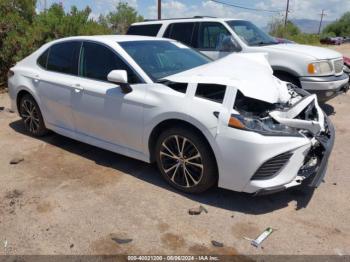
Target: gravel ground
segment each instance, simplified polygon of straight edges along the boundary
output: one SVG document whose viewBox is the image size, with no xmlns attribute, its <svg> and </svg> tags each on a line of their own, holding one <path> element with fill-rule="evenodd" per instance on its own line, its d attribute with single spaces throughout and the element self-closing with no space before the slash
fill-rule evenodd
<svg viewBox="0 0 350 262">
<path fill-rule="evenodd" d="M 350 43 L 345 43 L 347 44 L 337 45 L 339 46 L 332 45 L 334 46 L 327 46 L 327 48 L 330 48 L 342 53 L 344 55 L 348 57 L 350 57 Z"/>
<path fill-rule="evenodd" d="M 0 254 L 195 254 L 321 254 L 350 255 L 350 207 L 349 203 L 350 195 L 349 157 L 350 153 L 350 94 L 337 97 L 324 107 L 336 126 L 336 135 L 335 147 L 330 159 L 326 181 L 316 191 L 289 191 L 263 197 L 253 197 L 249 195 L 220 189 L 214 189 L 200 195 L 186 195 L 173 190 L 163 180 L 155 167 L 144 163 L 65 138 L 56 134 L 51 134 L 42 139 L 35 139 L 26 135 L 17 115 L 4 110 L 0 111 Z M 268 227 L 276 229 L 259 249 L 254 247 L 243 237 L 254 238 Z M 200 206 L 205 207 L 208 212 L 195 216 L 188 215 L 188 209 Z M 0 98 L 0 105 L 6 108 L 10 105 L 7 95 L 3 94 Z M 223 243 L 225 247 L 216 247 L 211 244 L 212 240 Z M 15 165 L 8 164 L 15 158 L 22 161 Z"/>
</svg>

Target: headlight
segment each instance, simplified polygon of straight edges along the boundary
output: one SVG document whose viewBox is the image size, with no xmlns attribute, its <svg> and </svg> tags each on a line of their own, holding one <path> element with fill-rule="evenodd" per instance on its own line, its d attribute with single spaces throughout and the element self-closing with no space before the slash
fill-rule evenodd
<svg viewBox="0 0 350 262">
<path fill-rule="evenodd" d="M 269 117 L 264 118 L 250 117 L 240 115 L 232 114 L 229 121 L 228 125 L 231 127 L 259 133 L 263 135 L 278 136 L 301 136 L 301 135 L 296 128 L 290 127 L 283 124 L 277 123 L 271 118 Z"/>
<path fill-rule="evenodd" d="M 308 65 L 307 69 L 309 74 L 316 75 L 320 75 L 331 74 L 333 71 L 331 63 L 328 61 L 319 61 L 321 62 L 316 62 L 308 64 Z"/>
</svg>

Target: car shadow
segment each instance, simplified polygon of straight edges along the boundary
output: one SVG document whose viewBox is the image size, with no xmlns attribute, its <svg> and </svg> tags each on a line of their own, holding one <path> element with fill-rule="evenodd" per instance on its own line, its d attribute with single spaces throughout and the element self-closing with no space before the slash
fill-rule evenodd
<svg viewBox="0 0 350 262">
<path fill-rule="evenodd" d="M 250 214 L 264 214 L 287 206 L 292 201 L 296 202 L 295 210 L 305 208 L 311 200 L 314 190 L 310 189 L 298 189 L 288 190 L 270 195 L 262 196 L 254 196 L 250 194 L 231 191 L 215 187 L 201 194 L 189 194 L 183 193 L 174 189 L 166 183 L 154 164 L 149 164 L 102 149 L 50 132 L 49 134 L 43 137 L 34 139 L 38 139 L 47 143 L 65 150 L 71 153 L 76 154 L 95 162 L 96 164 L 114 169 L 156 186 L 160 187 L 198 202 L 200 204 L 209 206 L 213 206 L 232 211 Z M 15 131 L 24 135 L 29 136 L 20 120 L 10 123 L 10 127 Z"/>
</svg>

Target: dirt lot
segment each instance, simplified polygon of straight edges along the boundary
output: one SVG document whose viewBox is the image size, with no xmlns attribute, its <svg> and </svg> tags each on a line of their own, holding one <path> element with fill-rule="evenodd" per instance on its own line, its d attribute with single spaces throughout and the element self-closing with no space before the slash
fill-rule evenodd
<svg viewBox="0 0 350 262">
<path fill-rule="evenodd" d="M 330 48 L 342 53 L 343 54 L 348 57 L 350 57 L 350 43 L 346 43 L 348 44 L 344 44 L 337 46 L 327 46 L 327 48 Z"/>
<path fill-rule="evenodd" d="M 21 123 L 16 115 L 5 110 L 0 112 L 0 254 L 204 254 L 333 254 L 337 255 L 350 254 L 350 207 L 349 203 L 350 195 L 349 157 L 350 153 L 350 94 L 335 98 L 325 107 L 336 127 L 336 139 L 334 151 L 331 156 L 326 181 L 317 190 L 304 192 L 290 191 L 264 197 L 255 198 L 249 195 L 218 189 L 199 195 L 187 195 L 174 191 L 163 181 L 155 167 L 112 153 L 53 134 L 41 139 L 34 139 L 25 134 Z M 272 227 L 277 230 L 263 243 L 262 248 L 255 248 L 243 237 L 254 238 L 267 227 Z M 196 216 L 190 216 L 187 209 L 202 205 L 209 211 Z M 9 101 L 6 95 L 0 95 L 0 106 L 9 107 Z M 15 165 L 8 164 L 14 158 L 22 158 L 25 160 Z M 225 247 L 213 247 L 211 240 L 222 242 Z"/>
</svg>

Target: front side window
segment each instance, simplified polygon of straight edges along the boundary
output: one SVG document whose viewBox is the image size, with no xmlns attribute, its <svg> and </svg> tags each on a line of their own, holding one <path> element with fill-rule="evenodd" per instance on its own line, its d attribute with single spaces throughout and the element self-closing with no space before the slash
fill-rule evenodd
<svg viewBox="0 0 350 262">
<path fill-rule="evenodd" d="M 164 37 L 170 38 L 176 40 L 185 44 L 191 46 L 192 38 L 195 26 L 195 23 L 191 22 L 187 23 L 174 23 L 170 25 L 169 26 L 166 31 Z"/>
<path fill-rule="evenodd" d="M 211 62 L 209 58 L 194 50 L 180 43 L 159 40 L 141 41 L 119 42 L 120 46 L 125 50 L 153 81 L 156 81 L 167 76 L 181 72 Z"/>
<path fill-rule="evenodd" d="M 198 47 L 199 49 L 208 50 L 215 50 L 219 49 L 220 44 L 223 40 L 224 39 L 231 36 L 230 32 L 225 28 L 225 26 L 220 23 L 216 22 L 203 22 L 200 26 L 198 36 Z"/>
<path fill-rule="evenodd" d="M 233 20 L 231 21 L 227 21 L 227 23 L 232 29 L 240 38 L 242 40 L 248 45 L 251 46 L 257 46 L 270 45 L 277 44 L 277 41 L 275 40 L 252 23 L 248 21 L 237 20 Z"/>
<path fill-rule="evenodd" d="M 49 56 L 47 62 L 47 67 L 46 65 L 47 70 L 74 75 L 77 75 L 78 71 L 78 66 L 79 54 L 81 42 L 75 41 L 69 41 L 71 42 L 66 42 L 55 44 L 50 47 Z"/>
<path fill-rule="evenodd" d="M 132 84 L 135 83 L 139 83 L 140 81 L 136 74 L 131 70 L 129 66 L 110 49 L 102 45 L 96 43 L 90 42 L 84 42 L 81 53 L 80 66 L 80 70 L 79 75 L 85 77 L 98 80 L 108 81 L 107 77 L 109 73 L 113 70 L 126 70 L 128 74 L 128 82 Z"/>
</svg>

